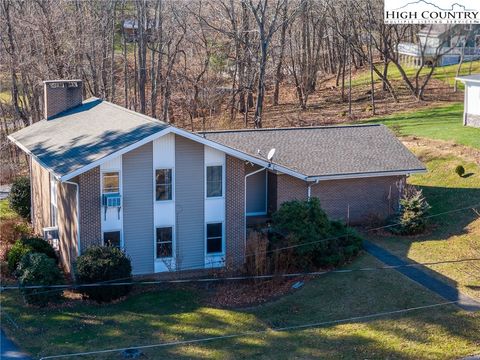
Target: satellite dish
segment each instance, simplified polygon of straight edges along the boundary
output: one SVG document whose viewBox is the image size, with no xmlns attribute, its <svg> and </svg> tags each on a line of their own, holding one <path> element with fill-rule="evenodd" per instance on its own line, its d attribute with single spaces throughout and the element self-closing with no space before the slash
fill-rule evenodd
<svg viewBox="0 0 480 360">
<path fill-rule="evenodd" d="M 271 161 L 274 155 L 276 150 L 274 149 L 276 148 L 273 148 L 268 152 L 267 157 L 268 161 Z"/>
</svg>

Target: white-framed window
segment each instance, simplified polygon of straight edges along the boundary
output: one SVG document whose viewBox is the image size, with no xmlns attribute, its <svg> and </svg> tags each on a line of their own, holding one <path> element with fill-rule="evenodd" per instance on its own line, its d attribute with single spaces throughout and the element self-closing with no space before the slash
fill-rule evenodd
<svg viewBox="0 0 480 360">
<path fill-rule="evenodd" d="M 173 258 L 173 227 L 156 227 L 156 259 L 169 258 Z"/>
<path fill-rule="evenodd" d="M 53 227 L 57 227 L 58 225 L 58 219 L 57 221 L 58 213 L 57 198 L 58 186 L 57 181 L 51 177 L 50 182 L 50 208 L 51 226 Z"/>
<path fill-rule="evenodd" d="M 212 165 L 206 167 L 206 198 L 223 197 L 223 165 Z"/>
<path fill-rule="evenodd" d="M 165 201 L 172 200 L 173 196 L 173 171 L 170 167 L 165 169 L 155 169 L 155 197 L 156 201 Z"/>
<path fill-rule="evenodd" d="M 223 222 L 217 222 L 213 223 L 206 223 L 206 255 L 224 254 L 223 233 Z"/>
<path fill-rule="evenodd" d="M 102 173 L 102 194 L 115 193 L 119 193 L 120 191 L 120 181 L 119 172 L 117 171 L 107 171 Z"/>
<path fill-rule="evenodd" d="M 107 231 L 103 232 L 103 242 L 104 246 L 110 246 L 114 247 L 121 248 L 121 231 L 117 230 L 115 231 Z"/>
</svg>

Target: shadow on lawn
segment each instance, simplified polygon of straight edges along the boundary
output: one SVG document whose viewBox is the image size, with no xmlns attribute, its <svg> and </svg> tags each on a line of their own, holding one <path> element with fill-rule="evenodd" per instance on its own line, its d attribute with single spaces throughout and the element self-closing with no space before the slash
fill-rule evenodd
<svg viewBox="0 0 480 360">
<path fill-rule="evenodd" d="M 382 250 L 375 250 L 375 244 L 372 249 L 386 258 L 381 261 L 386 261 L 387 265 L 401 265 L 406 263 L 419 264 L 410 258 L 410 252 L 413 244 L 431 241 L 452 241 L 452 237 L 464 235 L 469 233 L 469 225 L 479 219 L 478 212 L 480 208 L 480 189 L 472 188 L 455 188 L 424 186 L 419 186 L 427 200 L 433 206 L 430 212 L 432 216 L 429 220 L 429 224 L 427 230 L 424 234 L 416 236 L 405 236 L 383 235 L 381 240 L 386 242 L 386 249 L 381 243 L 376 245 L 392 254 L 382 254 Z M 476 311 L 480 310 L 480 304 L 477 299 L 473 299 L 461 293 L 458 289 L 459 285 L 457 281 L 429 267 L 420 265 L 418 266 L 398 269 L 399 272 L 407 276 L 440 295 L 448 301 L 459 301 L 459 306 L 464 309 Z M 480 252 L 476 252 L 472 247 L 462 258 L 480 258 Z M 466 263 L 455 264 L 461 269 Z"/>
<path fill-rule="evenodd" d="M 470 188 L 452 188 L 425 186 L 418 186 L 422 191 L 427 200 L 432 207 L 429 214 L 433 216 L 429 219 L 430 231 L 426 234 L 411 238 L 412 241 L 445 240 L 452 236 L 466 234 L 468 225 L 478 219 L 478 214 L 472 209 L 480 210 L 480 189 Z M 435 216 L 435 214 L 447 213 L 443 215 Z"/>
</svg>

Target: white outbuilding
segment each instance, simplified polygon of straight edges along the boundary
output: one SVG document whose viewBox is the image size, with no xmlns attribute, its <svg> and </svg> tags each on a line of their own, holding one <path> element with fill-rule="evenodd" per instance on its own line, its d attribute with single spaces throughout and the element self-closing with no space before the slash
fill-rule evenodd
<svg viewBox="0 0 480 360">
<path fill-rule="evenodd" d="M 456 80 L 463 82 L 465 84 L 464 107 L 464 111 L 463 122 L 465 126 L 469 126 L 476 127 L 480 128 L 480 74 L 475 74 L 473 75 L 457 77 Z"/>
</svg>

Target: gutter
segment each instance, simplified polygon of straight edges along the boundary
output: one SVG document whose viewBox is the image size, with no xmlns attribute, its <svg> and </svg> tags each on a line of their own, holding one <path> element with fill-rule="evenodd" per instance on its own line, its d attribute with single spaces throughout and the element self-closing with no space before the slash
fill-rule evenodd
<svg viewBox="0 0 480 360">
<path fill-rule="evenodd" d="M 304 180 L 309 181 L 335 180 L 348 179 L 365 178 L 378 177 L 393 176 L 406 175 L 406 176 L 417 173 L 426 173 L 428 169 L 424 168 L 418 168 L 420 169 L 415 169 L 391 171 L 376 172 L 360 173 L 338 174 L 327 175 L 311 176 L 307 176 Z"/>
</svg>

